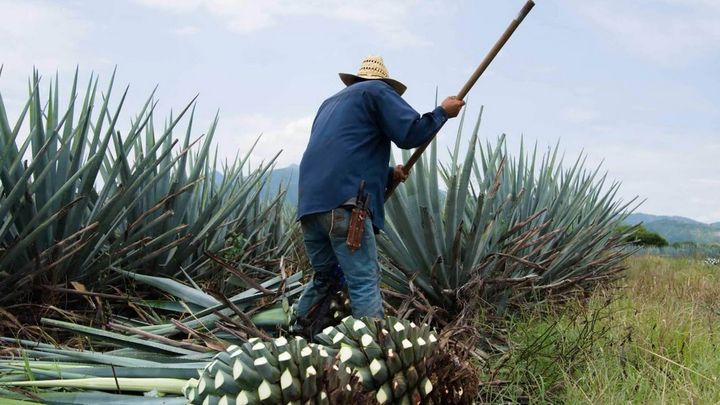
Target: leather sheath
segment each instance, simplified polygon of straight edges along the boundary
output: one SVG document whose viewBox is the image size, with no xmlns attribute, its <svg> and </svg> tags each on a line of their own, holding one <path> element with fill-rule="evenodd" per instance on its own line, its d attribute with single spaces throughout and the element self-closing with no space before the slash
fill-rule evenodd
<svg viewBox="0 0 720 405">
<path fill-rule="evenodd" d="M 361 245 L 365 220 L 367 216 L 367 211 L 356 206 L 352 211 L 349 225 L 347 241 L 347 246 L 351 253 L 361 248 Z"/>
</svg>

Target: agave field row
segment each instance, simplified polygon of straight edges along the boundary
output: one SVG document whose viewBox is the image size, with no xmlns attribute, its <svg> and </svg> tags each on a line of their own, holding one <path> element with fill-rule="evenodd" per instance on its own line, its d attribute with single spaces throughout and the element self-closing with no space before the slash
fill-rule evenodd
<svg viewBox="0 0 720 405">
<path fill-rule="evenodd" d="M 381 320 L 344 318 L 345 308 L 336 309 L 336 324 L 308 341 L 286 334 L 294 316 L 293 302 L 303 290 L 303 256 L 294 210 L 280 193 L 262 193 L 269 185 L 275 160 L 250 168 L 251 148 L 231 162 L 220 163 L 211 143 L 218 124 L 217 116 L 203 136 L 194 135 L 194 100 L 157 130 L 153 121 L 157 104 L 152 93 L 128 125 L 120 126 L 121 112 L 128 90 L 117 96 L 111 79 L 105 91 L 99 94 L 97 77 L 91 77 L 81 98 L 77 73 L 62 109 L 57 77 L 43 98 L 38 74 L 30 82 L 28 101 L 17 119 L 10 121 L 0 96 L 0 309 L 17 335 L 4 337 L 0 357 L 0 393 L 19 403 L 184 403 L 201 404 L 340 403 L 351 397 L 356 403 L 472 403 L 478 380 L 463 357 L 474 348 L 487 350 L 479 308 L 489 309 L 499 315 L 592 290 L 622 275 L 622 260 L 633 252 L 624 241 L 635 229 L 618 227 L 634 207 L 616 198 L 619 183 L 608 183 L 598 168 L 588 171 L 581 156 L 569 168 L 563 166 L 558 145 L 544 154 L 521 147 L 518 157 L 509 155 L 504 135 L 495 144 L 480 142 L 480 115 L 472 130 L 465 155 L 461 157 L 462 123 L 449 162 L 440 162 L 435 142 L 419 162 L 410 178 L 387 203 L 387 228 L 378 237 L 388 319 Z M 23 304 L 52 306 L 52 317 L 42 320 L 42 333 L 31 334 L 6 307 L 23 308 Z M 63 301 L 69 295 L 88 298 Z"/>
<path fill-rule="evenodd" d="M 570 169 L 563 169 L 558 146 L 539 157 L 536 146 L 531 154 L 524 153 L 522 141 L 518 158 L 509 158 L 504 135 L 493 145 L 480 146 L 478 139 L 482 108 L 463 158 L 459 156 L 462 128 L 461 123 L 451 161 L 446 165 L 438 161 L 436 144 L 431 145 L 430 154 L 419 160 L 413 176 L 388 201 L 388 227 L 378 239 L 384 260 L 383 279 L 393 290 L 420 298 L 425 305 L 415 305 L 431 314 L 452 318 L 471 297 L 493 305 L 502 313 L 508 305 L 524 306 L 527 302 L 536 303 L 578 288 L 587 288 L 614 279 L 622 270 L 621 261 L 634 252 L 621 240 L 635 231 L 635 227 L 619 232 L 618 225 L 631 211 L 632 200 L 624 203 L 615 198 L 620 183 L 606 184 L 606 175 L 599 176 L 599 168 L 589 171 L 584 168 L 581 156 Z M 444 198 L 439 191 L 441 183 L 447 191 Z"/>
<path fill-rule="evenodd" d="M 51 84 L 47 99 L 41 100 L 40 78 L 35 73 L 27 103 L 12 127 L 0 96 L 0 269 L 0 304 L 13 303 L 42 283 L 54 285 L 68 281 L 79 281 L 94 289 L 100 280 L 117 279 L 116 274 L 107 269 L 139 270 L 148 274 L 178 278 L 213 277 L 213 269 L 204 253 L 222 251 L 229 239 L 243 242 L 237 253 L 247 268 L 262 267 L 268 256 L 276 260 L 289 252 L 296 223 L 284 205 L 283 193 L 271 201 L 262 201 L 258 196 L 275 161 L 270 161 L 250 170 L 248 161 L 252 148 L 243 157 L 222 165 L 210 152 L 218 121 L 216 117 L 204 136 L 193 135 L 194 107 L 192 101 L 176 116 L 171 115 L 161 130 L 154 128 L 155 104 L 153 91 L 123 136 L 117 128 L 128 89 L 120 95 L 115 107 L 111 107 L 114 75 L 102 96 L 97 92 L 98 77 L 91 77 L 82 98 L 77 95 L 78 75 L 74 78 L 66 108 L 61 109 L 58 80 Z M 180 129 L 180 120 L 187 116 L 185 128 Z M 173 136 L 180 130 L 184 133 L 179 140 Z M 20 131 L 27 128 L 31 131 L 22 137 Z M 222 174 L 222 182 L 216 181 L 216 173 Z M 243 282 L 234 278 L 229 281 L 236 284 Z"/>
</svg>

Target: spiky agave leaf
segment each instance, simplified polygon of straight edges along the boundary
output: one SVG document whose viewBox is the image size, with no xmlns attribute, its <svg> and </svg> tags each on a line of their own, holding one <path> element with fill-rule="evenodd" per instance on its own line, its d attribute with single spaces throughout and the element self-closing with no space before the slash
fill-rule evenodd
<svg viewBox="0 0 720 405">
<path fill-rule="evenodd" d="M 57 77 L 46 102 L 41 101 L 39 75 L 34 72 L 29 99 L 15 125 L 11 126 L 0 95 L 0 192 L 4 195 L 0 205 L 0 265 L 7 273 L 0 281 L 0 302 L 12 301 L 47 275 L 54 277 L 51 281 L 80 280 L 90 287 L 100 279 L 99 274 L 110 266 L 178 278 L 200 273 L 210 277 L 212 269 L 203 255 L 204 251 L 216 252 L 225 247 L 230 236 L 241 236 L 252 242 L 252 254 L 258 256 L 270 249 L 279 258 L 290 249 L 297 224 L 284 215 L 284 192 L 272 201 L 259 200 L 259 192 L 267 181 L 267 173 L 273 169 L 274 159 L 250 170 L 248 160 L 252 147 L 222 169 L 223 183 L 215 184 L 216 163 L 210 164 L 210 150 L 218 121 L 217 116 L 205 136 L 193 136 L 194 99 L 177 116 L 171 116 L 162 130 L 156 130 L 153 121 L 156 104 L 153 91 L 125 131 L 120 135 L 120 117 L 128 89 L 114 102 L 114 72 L 102 98 L 96 97 L 98 80 L 91 75 L 81 103 L 78 94 L 78 73 L 74 77 L 67 107 L 60 106 Z M 173 132 L 182 125 L 181 120 L 188 120 L 180 148 Z M 247 261 L 257 267 L 264 267 L 268 263 Z M 25 167 L 21 162 L 28 153 L 31 157 Z"/>
</svg>

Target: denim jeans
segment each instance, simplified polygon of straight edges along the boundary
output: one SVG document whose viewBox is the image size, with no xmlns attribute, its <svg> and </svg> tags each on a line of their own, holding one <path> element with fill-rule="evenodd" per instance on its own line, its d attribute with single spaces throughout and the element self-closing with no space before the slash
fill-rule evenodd
<svg viewBox="0 0 720 405">
<path fill-rule="evenodd" d="M 315 273 L 313 280 L 309 282 L 299 301 L 297 308 L 297 317 L 305 317 L 311 307 L 328 293 L 328 280 L 334 276 L 334 268 L 339 264 L 345 275 L 348 287 L 353 314 L 357 318 L 364 316 L 383 318 L 382 300 L 379 287 L 380 273 L 375 237 L 371 220 L 366 218 L 360 250 L 351 252 L 346 245 L 351 211 L 344 208 L 338 208 L 331 211 L 303 216 L 301 220 L 304 242 L 309 259 Z"/>
</svg>

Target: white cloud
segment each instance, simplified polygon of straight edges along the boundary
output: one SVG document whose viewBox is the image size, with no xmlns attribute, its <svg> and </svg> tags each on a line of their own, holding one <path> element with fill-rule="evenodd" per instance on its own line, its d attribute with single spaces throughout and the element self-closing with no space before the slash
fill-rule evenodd
<svg viewBox="0 0 720 405">
<path fill-rule="evenodd" d="M 715 223 L 720 222 L 720 211 L 716 211 L 708 214 L 699 216 L 696 220 L 706 223 Z M 716 232 L 716 236 L 720 237 L 720 233 Z"/>
<path fill-rule="evenodd" d="M 168 30 L 173 34 L 179 36 L 190 36 L 195 35 L 200 33 L 201 31 L 198 27 L 194 26 L 182 26 L 184 27 L 175 28 Z"/>
<path fill-rule="evenodd" d="M 315 16 L 352 22 L 368 28 L 383 38 L 389 46 L 399 47 L 428 45 L 429 42 L 412 33 L 405 25 L 411 11 L 428 7 L 428 2 L 437 0 L 406 0 L 389 2 L 384 0 L 368 0 L 361 2 L 352 2 L 328 0 L 309 0 L 305 1 L 287 0 L 265 0 L 261 1 L 249 0 L 135 0 L 136 2 L 147 6 L 164 9 L 179 13 L 205 11 L 222 20 L 229 30 L 241 33 L 256 31 L 276 25 L 279 19 L 285 16 Z"/>
<path fill-rule="evenodd" d="M 696 179 L 690 179 L 690 182 L 702 185 L 713 186 L 720 186 L 720 179 L 699 178 L 694 178 Z M 717 201 L 714 202 L 717 203 Z"/>
<path fill-rule="evenodd" d="M 634 196 L 639 196 L 641 200 L 646 199 L 638 212 L 666 215 L 679 215 L 705 222 L 720 221 L 720 183 L 714 175 L 718 173 L 715 154 L 701 145 L 691 142 L 679 143 L 673 142 L 673 148 L 655 141 L 656 137 L 662 137 L 661 129 L 652 130 L 648 133 L 634 127 L 623 129 L 618 127 L 614 132 L 594 131 L 586 145 L 590 155 L 586 167 L 595 167 L 603 159 L 603 167 L 609 170 L 611 178 L 622 180 L 619 196 L 627 201 Z"/>
<path fill-rule="evenodd" d="M 83 40 L 94 32 L 94 23 L 80 17 L 74 10 L 50 2 L 19 0 L 0 0 L 0 15 L 2 19 L 0 26 L 0 64 L 4 65 L 3 74 L 0 82 L 5 100 L 11 110 L 17 109 L 24 105 L 27 95 L 27 79 L 32 73 L 33 66 L 38 69 L 46 86 L 56 71 L 63 75 L 71 74 L 78 64 L 107 64 L 105 59 L 90 52 L 82 47 Z"/>
<path fill-rule="evenodd" d="M 565 107 L 560 112 L 560 116 L 565 120 L 572 123 L 584 123 L 593 121 L 599 116 L 597 111 L 584 108 L 580 107 Z"/>
<path fill-rule="evenodd" d="M 137 2 L 150 6 L 169 9 L 179 12 L 186 12 L 191 11 L 197 8 L 203 4 L 203 0 L 138 0 Z"/>
<path fill-rule="evenodd" d="M 0 3 L 0 15 L 2 19 L 0 26 L 0 54 L 5 65 L 14 69 L 29 68 L 33 65 L 47 66 L 53 68 L 73 68 L 80 61 L 81 51 L 79 45 L 83 38 L 89 35 L 93 27 L 92 23 L 80 18 L 74 11 L 52 3 L 32 1 L 7 0 Z"/>
<path fill-rule="evenodd" d="M 720 3 L 716 0 L 660 0 L 661 4 L 662 3 L 687 6 L 704 7 L 711 9 L 714 9 L 720 11 Z"/>
<path fill-rule="evenodd" d="M 563 5 L 574 9 L 583 17 L 610 35 L 614 45 L 628 52 L 668 66 L 681 66 L 720 48 L 720 2 L 716 0 L 649 0 L 630 2 L 623 0 L 588 0 L 578 1 L 562 0 Z"/>
<path fill-rule="evenodd" d="M 559 70 L 557 66 L 551 65 L 539 65 L 535 66 L 524 66 L 523 69 L 524 71 L 538 75 L 549 75 L 557 73 Z"/>
<path fill-rule="evenodd" d="M 219 155 L 232 160 L 237 152 L 245 153 L 262 133 L 262 135 L 251 156 L 253 162 L 268 161 L 274 157 L 281 149 L 282 151 L 277 161 L 278 167 L 284 167 L 294 163 L 299 163 L 308 141 L 314 117 L 310 116 L 278 122 L 274 119 L 261 114 L 254 114 L 250 115 L 241 115 L 220 119 L 215 140 L 217 144 L 222 145 Z"/>
</svg>

